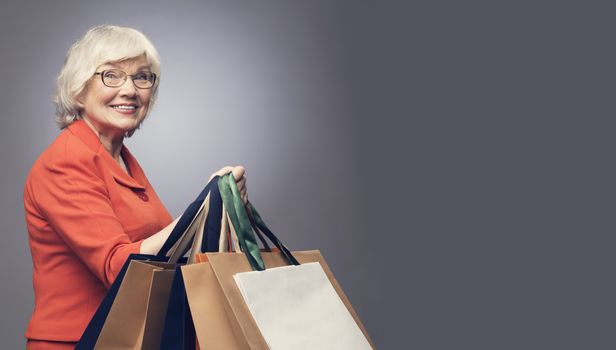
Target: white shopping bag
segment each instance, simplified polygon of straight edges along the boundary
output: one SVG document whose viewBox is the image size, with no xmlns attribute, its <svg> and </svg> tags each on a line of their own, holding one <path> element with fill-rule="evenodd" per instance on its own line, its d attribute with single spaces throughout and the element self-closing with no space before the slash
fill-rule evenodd
<svg viewBox="0 0 616 350">
<path fill-rule="evenodd" d="M 310 350 L 319 349 L 354 350 L 373 349 L 331 284 L 323 269 L 319 263 L 314 262 L 293 266 L 286 266 L 257 271 L 244 272 L 235 274 L 234 278 L 250 311 L 270 349 L 275 350 Z"/>
</svg>

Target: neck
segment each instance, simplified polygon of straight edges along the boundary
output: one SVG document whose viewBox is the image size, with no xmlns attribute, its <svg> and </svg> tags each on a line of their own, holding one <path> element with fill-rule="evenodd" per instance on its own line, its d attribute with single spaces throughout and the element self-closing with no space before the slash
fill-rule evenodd
<svg viewBox="0 0 616 350">
<path fill-rule="evenodd" d="M 112 158 L 119 162 L 122 162 L 121 157 L 121 152 L 123 144 L 124 135 L 108 135 L 104 133 L 99 132 L 94 126 L 87 118 L 83 118 L 86 124 L 92 129 L 99 139 L 104 148 L 111 154 Z"/>
</svg>

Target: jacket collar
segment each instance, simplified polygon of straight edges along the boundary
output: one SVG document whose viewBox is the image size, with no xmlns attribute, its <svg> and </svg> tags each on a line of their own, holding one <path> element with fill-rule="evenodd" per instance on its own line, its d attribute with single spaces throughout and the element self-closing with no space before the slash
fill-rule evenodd
<svg viewBox="0 0 616 350">
<path fill-rule="evenodd" d="M 69 131 L 80 140 L 95 153 L 102 157 L 117 182 L 125 186 L 140 190 L 146 190 L 147 180 L 143 171 L 130 151 L 123 144 L 121 154 L 127 167 L 132 175 L 127 174 L 112 157 L 109 153 L 103 146 L 100 140 L 94 131 L 81 119 L 74 122 L 68 126 Z"/>
</svg>

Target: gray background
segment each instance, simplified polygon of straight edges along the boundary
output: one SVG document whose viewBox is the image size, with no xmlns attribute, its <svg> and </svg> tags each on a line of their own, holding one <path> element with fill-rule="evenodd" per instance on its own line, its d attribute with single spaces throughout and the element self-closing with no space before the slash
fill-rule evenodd
<svg viewBox="0 0 616 350">
<path fill-rule="evenodd" d="M 1 192 L 2 272 L 0 335 L 3 349 L 23 348 L 23 334 L 33 306 L 30 259 L 22 205 L 23 182 L 32 163 L 57 134 L 51 101 L 55 79 L 70 44 L 93 25 L 108 23 L 134 26 L 149 35 L 161 54 L 163 69 L 159 102 L 142 128 L 127 142 L 174 217 L 200 191 L 210 173 L 227 164 L 244 164 L 247 169 L 249 195 L 269 224 L 294 250 L 320 248 L 380 349 L 614 349 L 614 153 L 614 7 L 607 2 L 395 1 L 78 1 L 4 2 L 0 7 L 1 128 L 2 166 Z"/>
</svg>

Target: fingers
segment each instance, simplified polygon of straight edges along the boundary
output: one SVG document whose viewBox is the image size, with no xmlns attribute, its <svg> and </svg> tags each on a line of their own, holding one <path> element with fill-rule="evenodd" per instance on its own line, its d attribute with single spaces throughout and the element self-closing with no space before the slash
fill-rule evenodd
<svg viewBox="0 0 616 350">
<path fill-rule="evenodd" d="M 239 181 L 236 181 L 237 186 L 240 191 L 241 191 L 244 186 L 245 186 L 246 182 L 246 177 L 242 177 Z"/>
<path fill-rule="evenodd" d="M 246 183 L 245 168 L 242 166 L 237 166 L 233 168 L 232 173 L 236 181 L 241 198 L 244 204 L 248 203 L 247 202 L 247 192 Z"/>
<path fill-rule="evenodd" d="M 222 176 L 230 172 L 235 168 L 231 166 L 225 166 L 216 172 L 215 175 L 220 176 Z"/>
<path fill-rule="evenodd" d="M 222 176 L 232 171 L 234 167 L 228 166 L 226 166 L 213 173 L 208 180 L 209 181 L 216 176 Z"/>
<path fill-rule="evenodd" d="M 244 183 L 241 189 L 240 190 L 240 194 L 241 198 L 245 205 L 248 201 L 247 194 L 247 189 L 245 183 L 245 177 L 244 179 Z"/>
<path fill-rule="evenodd" d="M 238 181 L 244 176 L 245 172 L 245 168 L 242 166 L 236 166 L 234 167 L 230 166 L 226 166 L 215 172 L 212 176 L 222 176 L 226 174 L 231 172 L 235 178 L 236 182 Z"/>
<path fill-rule="evenodd" d="M 242 166 L 237 166 L 232 168 L 232 173 L 236 181 L 238 181 L 244 176 L 245 172 L 245 168 Z"/>
<path fill-rule="evenodd" d="M 209 181 L 216 176 L 222 176 L 228 173 L 232 173 L 235 180 L 243 202 L 247 204 L 248 200 L 247 195 L 245 168 L 242 166 L 234 166 L 236 167 L 229 166 L 225 166 L 210 176 Z"/>
</svg>

